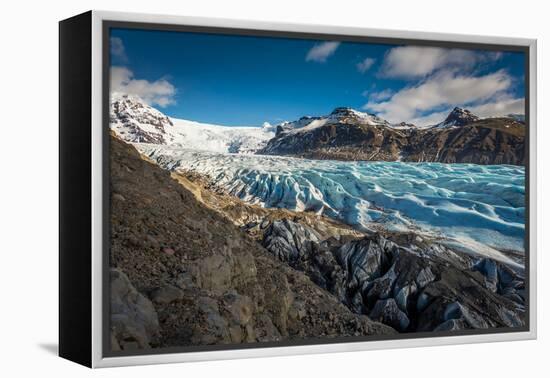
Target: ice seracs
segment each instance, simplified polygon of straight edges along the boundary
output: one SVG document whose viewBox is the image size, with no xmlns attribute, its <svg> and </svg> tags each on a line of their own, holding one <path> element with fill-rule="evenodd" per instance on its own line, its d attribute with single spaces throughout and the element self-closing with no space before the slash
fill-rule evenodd
<svg viewBox="0 0 550 378">
<path fill-rule="evenodd" d="M 522 222 L 524 201 L 523 183 L 524 167 L 492 166 L 481 170 L 475 165 L 450 165 L 438 163 L 413 164 L 409 163 L 363 162 L 352 164 L 344 162 L 313 160 L 275 156 L 251 156 L 186 150 L 148 144 L 138 147 L 144 154 L 164 168 L 170 170 L 191 171 L 209 178 L 212 184 L 229 194 L 233 195 L 248 203 L 270 208 L 284 208 L 296 211 L 307 211 L 325 215 L 362 230 L 371 229 L 374 224 L 395 231 L 407 231 L 413 229 L 420 234 L 427 234 L 433 237 L 444 235 L 448 238 L 447 242 L 466 250 L 476 250 L 492 258 L 510 263 L 508 259 L 496 250 L 523 251 L 524 226 Z M 490 182 L 503 182 L 497 187 Z"/>
</svg>

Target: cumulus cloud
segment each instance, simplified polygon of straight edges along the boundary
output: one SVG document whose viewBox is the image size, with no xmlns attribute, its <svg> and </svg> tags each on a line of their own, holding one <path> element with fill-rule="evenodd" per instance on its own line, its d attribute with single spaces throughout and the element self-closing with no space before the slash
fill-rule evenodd
<svg viewBox="0 0 550 378">
<path fill-rule="evenodd" d="M 375 112 L 380 116 L 387 119 L 391 122 L 397 122 L 413 120 L 427 122 L 420 117 L 434 109 L 446 106 L 469 105 L 476 105 L 489 102 L 494 98 L 505 95 L 506 91 L 510 89 L 513 80 L 503 69 L 490 74 L 479 76 L 472 76 L 443 72 L 433 75 L 417 84 L 400 90 L 385 101 L 370 99 L 364 108 Z"/>
<path fill-rule="evenodd" d="M 110 37 L 110 51 L 112 56 L 117 58 L 122 62 L 126 63 L 128 60 L 125 49 L 125 47 L 121 38 L 117 37 Z"/>
<path fill-rule="evenodd" d="M 313 46 L 308 52 L 306 56 L 306 61 L 312 61 L 321 63 L 326 62 L 327 58 L 334 54 L 341 42 L 337 42 L 331 41 L 333 42 L 327 42 L 319 43 Z"/>
<path fill-rule="evenodd" d="M 502 53 L 496 52 L 414 46 L 403 46 L 390 49 L 385 55 L 378 71 L 378 76 L 391 79 L 407 80 L 409 84 L 397 91 L 386 90 L 364 94 L 368 101 L 363 108 L 376 113 L 392 122 L 410 122 L 420 125 L 431 125 L 442 121 L 453 107 L 458 106 L 465 107 L 481 117 L 505 115 L 512 113 L 524 113 L 524 99 L 512 97 L 515 80 L 504 70 L 481 74 L 481 68 L 496 61 L 502 57 Z"/>
<path fill-rule="evenodd" d="M 470 107 L 469 109 L 475 114 L 481 117 L 503 116 L 511 114 L 525 114 L 525 102 L 524 98 L 510 98 L 505 96 L 492 102 L 490 102 Z"/>
<path fill-rule="evenodd" d="M 367 91 L 363 92 L 363 96 L 368 97 L 369 101 L 377 102 L 385 100 L 390 98 L 395 93 L 390 89 L 385 89 L 385 90 L 374 92 Z"/>
<path fill-rule="evenodd" d="M 111 92 L 115 93 L 120 93 L 137 96 L 150 105 L 157 105 L 161 107 L 165 107 L 171 104 L 175 103 L 174 97 L 177 89 L 169 82 L 165 79 L 159 79 L 155 81 L 151 81 L 140 79 L 135 79 L 132 71 L 125 67 L 115 66 L 110 69 L 110 80 Z"/>
<path fill-rule="evenodd" d="M 356 65 L 357 69 L 360 73 L 364 73 L 368 71 L 374 64 L 376 61 L 376 59 L 367 57 Z"/>
<path fill-rule="evenodd" d="M 437 124 L 445 120 L 449 114 L 453 107 L 449 107 L 443 111 L 441 111 L 430 113 L 424 116 L 420 116 L 412 119 L 408 122 L 418 126 L 429 126 Z"/>
<path fill-rule="evenodd" d="M 472 113 L 482 118 L 491 117 L 506 116 L 512 114 L 525 114 L 525 100 L 522 98 L 511 98 L 507 96 L 503 96 L 501 97 L 489 102 L 467 107 Z M 442 122 L 448 115 L 452 108 L 451 106 L 442 111 L 434 112 L 421 117 L 413 118 L 410 122 L 416 125 L 423 126 L 433 125 Z M 464 106 L 466 105 L 460 104 L 459 106 Z"/>
<path fill-rule="evenodd" d="M 483 52 L 479 52 L 471 50 L 451 49 L 431 47 L 411 46 L 404 46 L 391 49 L 386 55 L 380 70 L 380 75 L 384 77 L 408 79 L 415 78 L 422 78 L 440 69 L 451 70 L 462 70 L 469 69 L 480 62 L 493 61 L 501 57 L 501 53 Z"/>
</svg>

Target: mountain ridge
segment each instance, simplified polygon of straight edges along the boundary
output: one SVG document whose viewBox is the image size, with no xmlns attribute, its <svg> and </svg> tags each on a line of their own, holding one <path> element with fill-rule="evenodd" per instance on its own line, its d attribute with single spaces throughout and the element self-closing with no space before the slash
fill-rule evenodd
<svg viewBox="0 0 550 378">
<path fill-rule="evenodd" d="M 480 118 L 468 110 L 455 107 L 442 122 L 430 127 L 421 127 L 405 122 L 393 124 L 373 114 L 358 111 L 349 107 L 337 107 L 326 116 L 305 116 L 290 122 L 283 122 L 275 126 L 249 127 L 227 127 L 171 118 L 135 97 L 124 95 L 115 95 L 111 104 L 111 127 L 119 137 L 127 142 L 166 145 L 187 149 L 211 151 L 221 153 L 256 154 L 291 156 L 304 158 L 355 161 L 393 161 L 525 165 L 525 124 L 518 115 L 508 117 Z"/>
<path fill-rule="evenodd" d="M 298 129 L 278 129 L 276 134 L 258 154 L 295 156 L 304 158 L 358 161 L 387 161 L 500 164 L 525 165 L 525 124 L 511 117 L 479 118 L 466 109 L 455 107 L 443 122 L 427 128 L 422 128 L 406 123 L 394 125 L 376 116 L 351 110 L 346 115 L 335 118 L 325 117 L 315 118 L 308 124 L 301 123 Z"/>
</svg>

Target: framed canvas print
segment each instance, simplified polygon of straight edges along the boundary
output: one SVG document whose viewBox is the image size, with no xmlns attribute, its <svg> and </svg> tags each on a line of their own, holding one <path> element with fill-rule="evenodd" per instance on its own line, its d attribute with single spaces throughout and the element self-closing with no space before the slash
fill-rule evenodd
<svg viewBox="0 0 550 378">
<path fill-rule="evenodd" d="M 60 22 L 60 356 L 91 367 L 112 366 L 527 339 L 536 337 L 536 213 L 536 44 L 534 40 L 223 20 L 91 11 Z"/>
</svg>

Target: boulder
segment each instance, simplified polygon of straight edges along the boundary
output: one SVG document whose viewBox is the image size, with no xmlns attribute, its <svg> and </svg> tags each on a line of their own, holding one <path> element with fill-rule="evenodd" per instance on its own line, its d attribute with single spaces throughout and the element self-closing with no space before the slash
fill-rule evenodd
<svg viewBox="0 0 550 378">
<path fill-rule="evenodd" d="M 397 292 L 395 296 L 395 300 L 398 306 L 404 313 L 408 313 L 407 307 L 409 302 L 409 297 L 415 294 L 417 289 L 416 285 L 413 281 L 413 283 L 404 286 L 397 290 Z"/>
<path fill-rule="evenodd" d="M 311 251 L 312 243 L 319 243 L 320 241 L 316 233 L 311 229 L 302 225 L 286 219 L 279 221 L 274 221 L 264 233 L 264 237 L 262 242 L 263 246 L 276 256 L 278 259 L 291 265 L 295 265 L 297 261 L 306 257 Z"/>
<path fill-rule="evenodd" d="M 397 277 L 395 273 L 395 266 L 394 265 L 381 277 L 376 279 L 369 284 L 364 291 L 365 296 L 370 307 L 379 299 L 385 299 L 389 298 L 392 294 L 393 290 L 393 286 Z"/>
<path fill-rule="evenodd" d="M 476 271 L 478 271 L 484 275 L 485 279 L 485 284 L 487 288 L 494 292 L 496 292 L 498 288 L 498 272 L 497 263 L 493 260 L 487 258 L 483 258 L 472 268 Z"/>
<path fill-rule="evenodd" d="M 429 267 L 428 267 L 421 269 L 417 276 L 415 282 L 416 280 L 417 287 L 421 289 L 425 287 L 426 285 L 435 280 L 435 276 Z"/>
<path fill-rule="evenodd" d="M 214 298 L 206 297 L 199 297 L 197 301 L 199 312 L 197 316 L 201 317 L 197 321 L 193 323 L 192 337 L 191 339 L 194 344 L 210 344 L 227 343 L 231 341 L 231 335 L 228 322 L 220 313 L 218 302 Z"/>
<path fill-rule="evenodd" d="M 167 285 L 156 289 L 151 292 L 151 298 L 154 303 L 161 304 L 168 304 L 174 302 L 183 298 L 183 291 L 179 288 L 172 285 Z"/>
<path fill-rule="evenodd" d="M 410 322 L 406 314 L 400 310 L 398 306 L 393 298 L 382 300 L 377 301 L 372 311 L 370 312 L 369 317 L 373 320 L 381 321 L 383 323 L 391 326 L 399 331 L 405 331 L 408 327 Z"/>
<path fill-rule="evenodd" d="M 149 348 L 156 340 L 159 335 L 159 324 L 157 314 L 153 305 L 147 298 L 136 290 L 126 275 L 121 271 L 115 268 L 110 268 L 110 274 L 111 296 L 111 332 L 112 346 L 113 350 L 127 350 L 139 348 Z"/>
<path fill-rule="evenodd" d="M 197 261 L 198 267 L 199 282 L 201 283 L 202 288 L 209 290 L 216 290 L 225 291 L 231 287 L 232 265 L 229 257 L 221 254 L 216 254 L 204 258 Z"/>
<path fill-rule="evenodd" d="M 346 243 L 339 248 L 335 254 L 337 260 L 342 267 L 348 271 L 348 282 L 361 282 L 378 278 L 389 268 L 391 256 L 385 251 L 385 240 L 381 236 L 379 239 L 369 238 L 364 238 Z"/>
</svg>

